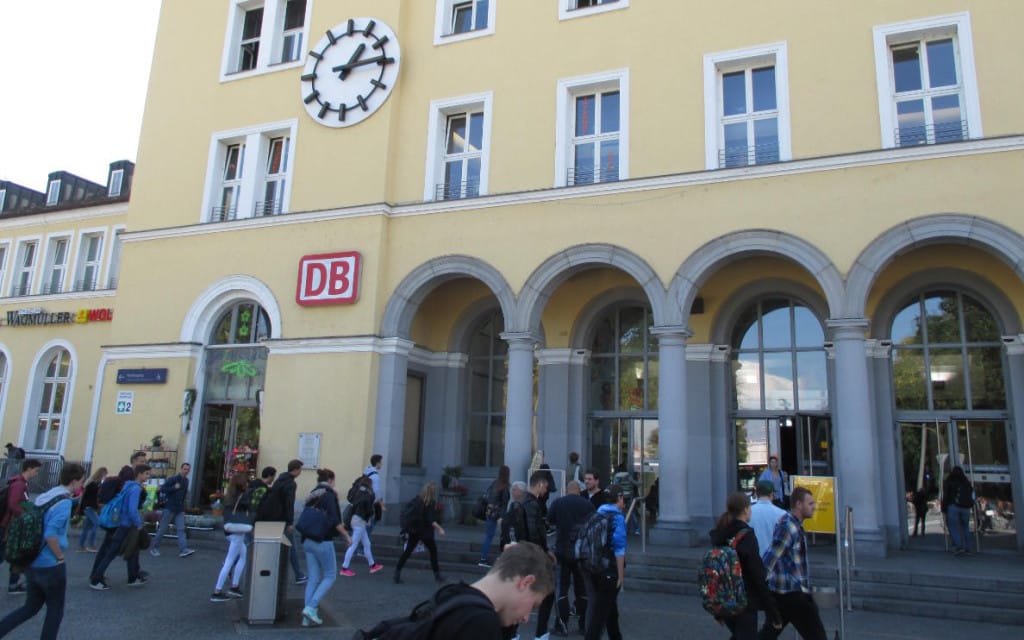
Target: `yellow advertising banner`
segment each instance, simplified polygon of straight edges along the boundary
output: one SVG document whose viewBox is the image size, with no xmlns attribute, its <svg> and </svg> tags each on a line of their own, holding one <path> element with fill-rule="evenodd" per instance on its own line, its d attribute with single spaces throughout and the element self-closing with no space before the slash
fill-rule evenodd
<svg viewBox="0 0 1024 640">
<path fill-rule="evenodd" d="M 810 491 L 816 502 L 816 509 L 813 517 L 802 522 L 805 531 L 815 533 L 836 534 L 836 493 L 835 478 L 830 476 L 791 476 L 793 488 L 803 487 Z"/>
</svg>

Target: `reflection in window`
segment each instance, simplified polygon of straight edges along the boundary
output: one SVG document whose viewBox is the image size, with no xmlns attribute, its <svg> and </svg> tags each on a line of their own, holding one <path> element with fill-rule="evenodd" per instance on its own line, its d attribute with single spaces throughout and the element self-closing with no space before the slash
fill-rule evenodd
<svg viewBox="0 0 1024 640">
<path fill-rule="evenodd" d="M 269 319 L 266 313 L 258 304 L 251 302 L 243 302 L 235 305 L 222 314 L 221 318 L 216 324 L 210 339 L 210 344 L 215 345 L 240 344 L 248 344 L 261 342 L 269 337 L 270 331 Z"/>
<path fill-rule="evenodd" d="M 60 445 L 61 430 L 65 421 L 68 387 L 71 374 L 71 356 L 67 350 L 59 349 L 45 362 L 37 407 L 35 436 L 33 448 L 37 450 L 57 450 Z"/>
<path fill-rule="evenodd" d="M 741 410 L 822 411 L 829 408 L 823 328 L 813 311 L 799 302 L 786 298 L 769 298 L 755 303 L 742 312 L 734 328 L 732 337 L 734 384 L 734 408 Z"/>
<path fill-rule="evenodd" d="M 918 295 L 895 315 L 890 333 L 893 344 L 893 373 L 896 407 L 903 410 L 982 410 L 1006 408 L 1001 349 L 1000 331 L 993 315 L 979 302 L 963 292 L 951 290 L 935 290 Z"/>
<path fill-rule="evenodd" d="M 467 463 L 473 466 L 501 466 L 504 462 L 505 408 L 507 388 L 507 343 L 501 337 L 504 327 L 503 317 L 499 309 L 486 313 L 471 334 L 468 368 L 470 381 L 469 396 L 469 413 Z"/>
<path fill-rule="evenodd" d="M 613 308 L 597 321 L 597 327 L 591 342 L 591 366 L 589 404 L 591 411 L 655 411 L 658 405 L 658 377 L 657 346 L 649 333 L 652 321 L 651 311 L 648 307 L 630 306 L 619 306 Z"/>
</svg>

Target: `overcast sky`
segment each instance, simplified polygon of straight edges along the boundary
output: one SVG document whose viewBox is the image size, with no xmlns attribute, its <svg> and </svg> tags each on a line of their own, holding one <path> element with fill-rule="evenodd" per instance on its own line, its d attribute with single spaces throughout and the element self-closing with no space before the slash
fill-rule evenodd
<svg viewBox="0 0 1024 640">
<path fill-rule="evenodd" d="M 61 169 L 105 185 L 109 162 L 122 159 L 135 160 L 153 50 L 160 0 L 0 0 L 0 120 L 0 177 L 45 193 L 48 173 Z"/>
</svg>

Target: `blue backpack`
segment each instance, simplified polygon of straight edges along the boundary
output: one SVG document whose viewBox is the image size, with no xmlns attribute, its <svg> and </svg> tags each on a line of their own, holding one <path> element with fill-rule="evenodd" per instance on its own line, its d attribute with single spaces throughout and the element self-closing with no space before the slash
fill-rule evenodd
<svg viewBox="0 0 1024 640">
<path fill-rule="evenodd" d="M 106 529 L 115 529 L 119 528 L 121 519 L 121 510 L 124 498 L 128 488 L 128 481 L 117 495 L 109 502 L 104 505 L 99 516 L 99 527 Z"/>
</svg>

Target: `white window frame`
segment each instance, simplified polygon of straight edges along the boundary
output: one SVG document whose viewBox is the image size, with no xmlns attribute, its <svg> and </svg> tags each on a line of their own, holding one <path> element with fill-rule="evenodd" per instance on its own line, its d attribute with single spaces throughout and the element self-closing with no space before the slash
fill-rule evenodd
<svg viewBox="0 0 1024 640">
<path fill-rule="evenodd" d="M 722 142 L 720 132 L 721 127 L 720 116 L 722 109 L 721 74 L 751 67 L 758 67 L 771 64 L 775 67 L 777 122 L 779 145 L 779 162 L 790 161 L 792 156 L 787 41 L 708 54 L 703 58 L 704 78 L 705 129 L 706 170 L 719 170 L 719 149 Z"/>
<path fill-rule="evenodd" d="M 102 289 L 101 275 L 105 253 L 105 244 L 107 228 L 103 227 L 82 229 L 79 233 L 75 256 L 75 268 L 72 286 L 72 290 L 78 292 L 96 291 Z M 85 242 L 94 237 L 98 237 L 97 255 L 93 260 L 89 260 Z M 94 275 L 95 279 L 91 286 L 85 285 L 85 272 L 92 265 L 95 269 Z"/>
<path fill-rule="evenodd" d="M 236 206 L 236 219 L 254 218 L 257 196 L 261 197 L 265 187 L 267 159 L 271 139 L 284 136 L 290 139 L 286 170 L 282 177 L 285 185 L 281 199 L 281 214 L 289 211 L 291 191 L 294 180 L 293 175 L 297 128 L 297 119 L 238 129 L 216 132 L 211 136 L 200 222 L 216 222 L 212 217 L 212 207 L 219 206 L 223 185 L 223 172 L 227 148 L 233 144 L 245 144 L 242 159 L 243 172 L 240 182 L 240 193 Z"/>
<path fill-rule="evenodd" d="M 108 197 L 116 197 L 121 195 L 123 186 L 124 170 L 122 169 L 117 169 L 111 172 L 110 180 L 110 184 L 108 188 Z"/>
<path fill-rule="evenodd" d="M 296 60 L 280 63 L 285 35 L 284 28 L 285 10 L 287 0 L 229 0 L 228 5 L 227 27 L 225 37 L 219 78 L 221 83 L 303 66 L 305 59 L 304 52 Z M 238 71 L 241 36 L 246 11 L 258 8 L 262 6 L 264 10 L 260 35 L 260 43 L 256 66 L 252 70 Z M 305 16 L 301 34 L 301 43 L 304 48 L 308 42 L 310 20 L 314 0 L 306 0 Z"/>
<path fill-rule="evenodd" d="M 11 297 L 18 297 L 31 295 L 35 288 L 35 282 L 37 275 L 40 260 L 39 256 L 42 243 L 42 236 L 33 236 L 18 239 L 14 253 L 14 262 L 12 266 L 12 279 L 10 286 L 9 293 Z M 26 268 L 20 265 L 24 260 L 25 245 L 34 244 L 35 246 L 33 257 L 34 257 L 32 267 Z M 26 290 L 20 293 L 15 294 L 15 289 L 17 282 L 21 279 L 20 275 L 27 271 L 29 274 L 28 281 Z"/>
<path fill-rule="evenodd" d="M 25 449 L 63 452 L 69 431 L 68 421 L 71 415 L 77 374 L 78 357 L 74 348 L 67 340 L 58 339 L 48 342 L 38 353 L 30 370 L 30 383 L 27 385 L 23 413 L 21 434 L 19 442 L 33 444 Z M 69 355 L 69 375 L 64 379 L 66 384 L 63 408 L 60 414 L 61 426 L 55 449 L 38 449 L 34 447 L 37 437 L 39 412 L 42 390 L 46 380 L 46 368 L 50 361 L 56 354 L 58 350 L 66 350 Z M 52 414 L 47 414 L 52 418 Z"/>
<path fill-rule="evenodd" d="M 969 11 L 952 14 L 877 26 L 873 27 L 873 36 L 882 148 L 896 148 L 895 132 L 898 127 L 894 87 L 895 83 L 890 52 L 892 45 L 934 36 L 952 35 L 955 43 L 963 97 L 961 108 L 968 125 L 968 139 L 984 138 L 973 47 L 973 39 Z"/>
<path fill-rule="evenodd" d="M 4 213 L 4 209 L 6 201 L 6 197 L 7 189 L 0 189 L 0 214 Z"/>
<path fill-rule="evenodd" d="M 480 93 L 432 101 L 429 108 L 423 201 L 434 201 L 436 185 L 443 181 L 447 121 L 449 115 L 465 111 L 482 110 L 484 115 L 482 145 L 480 182 L 478 196 L 489 194 L 489 168 L 491 152 L 491 137 L 493 113 L 493 92 Z"/>
<path fill-rule="evenodd" d="M 12 363 L 10 351 L 2 344 L 0 344 L 0 361 L 2 361 L 2 366 L 0 366 L 0 422 L 2 422 L 6 414 L 6 405 L 9 386 L 10 374 L 12 367 Z"/>
<path fill-rule="evenodd" d="M 285 27 L 287 0 L 285 0 L 280 10 L 280 20 L 276 27 L 277 31 L 280 35 L 275 45 L 275 49 L 272 53 L 272 60 L 277 61 L 272 63 L 277 65 L 286 64 L 302 60 L 307 42 L 306 38 L 308 29 L 309 17 L 308 10 L 312 0 L 306 0 L 306 11 L 304 15 L 302 27 L 287 29 Z M 296 55 L 294 59 L 285 61 L 283 58 L 285 49 L 284 45 L 288 38 L 297 36 Z"/>
<path fill-rule="evenodd" d="M 61 180 L 57 179 L 58 180 L 51 180 L 48 184 L 46 200 L 46 205 L 50 207 L 59 203 L 61 186 Z"/>
<path fill-rule="evenodd" d="M 556 100 L 555 163 L 554 187 L 564 187 L 568 185 L 567 173 L 569 166 L 573 166 L 573 151 L 575 104 L 575 97 L 583 94 L 606 91 L 617 86 L 620 96 L 619 153 L 619 181 L 629 179 L 629 113 L 629 68 L 620 69 L 569 78 L 560 79 L 557 84 Z"/>
<path fill-rule="evenodd" d="M 104 279 L 105 289 L 114 289 L 118 288 L 112 282 L 119 278 L 121 257 L 123 246 L 123 242 L 122 238 L 126 229 L 125 225 L 117 225 L 111 229 L 108 251 L 108 257 Z"/>
<path fill-rule="evenodd" d="M 291 139 L 286 135 L 268 136 L 266 140 L 266 152 L 261 159 L 263 171 L 263 178 L 258 193 L 254 194 L 254 199 L 259 196 L 260 200 L 255 200 L 253 216 L 257 217 L 271 215 L 277 215 L 283 212 L 283 193 L 288 187 L 290 180 L 290 174 L 288 170 L 291 154 Z M 271 152 L 275 144 L 279 139 L 283 146 L 281 158 L 282 162 L 278 171 L 272 173 L 270 169 Z M 275 202 L 268 205 L 266 198 L 266 191 L 269 183 L 277 183 L 275 190 Z"/>
<path fill-rule="evenodd" d="M 593 6 L 577 8 L 577 0 L 559 0 L 559 21 L 583 17 L 601 13 L 624 9 L 629 7 L 630 0 L 619 0 Z"/>
<path fill-rule="evenodd" d="M 11 248 L 12 244 L 8 241 L 0 241 L 0 297 L 4 296 L 3 292 L 8 291 L 4 287 L 9 262 L 12 254 Z"/>
<path fill-rule="evenodd" d="M 58 294 L 66 291 L 66 285 L 71 255 L 73 251 L 72 234 L 56 234 L 47 237 L 45 260 L 42 279 L 40 286 L 40 294 Z M 56 255 L 56 246 L 59 241 L 66 241 L 63 264 L 55 263 Z M 46 290 L 52 280 L 53 272 L 58 269 L 61 271 L 57 290 Z"/>
<path fill-rule="evenodd" d="M 453 33 L 454 7 L 469 2 L 474 2 L 478 0 L 435 0 L 436 4 L 435 11 L 435 23 L 433 45 L 443 45 L 491 35 L 495 32 L 496 5 L 498 0 L 489 0 L 488 7 L 487 27 L 462 33 Z"/>
</svg>

